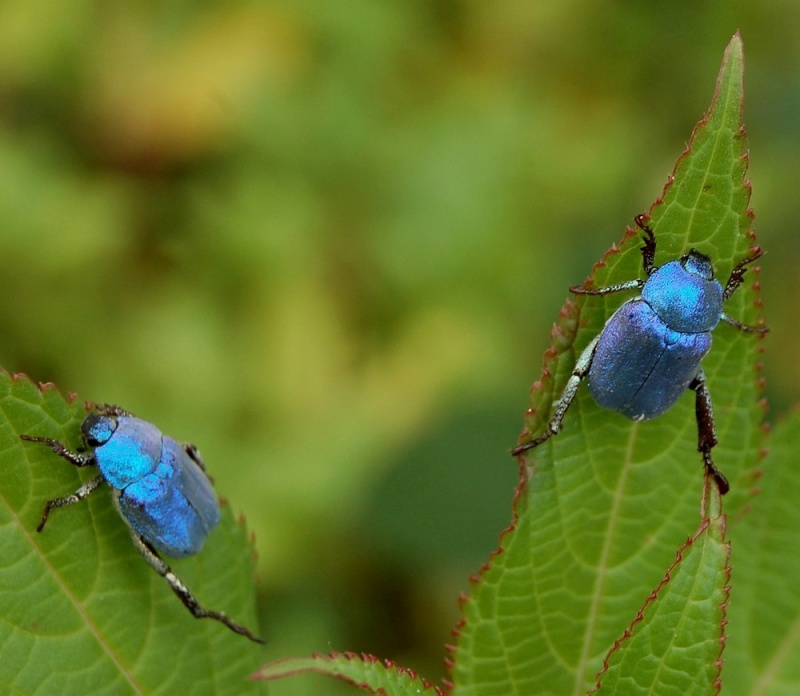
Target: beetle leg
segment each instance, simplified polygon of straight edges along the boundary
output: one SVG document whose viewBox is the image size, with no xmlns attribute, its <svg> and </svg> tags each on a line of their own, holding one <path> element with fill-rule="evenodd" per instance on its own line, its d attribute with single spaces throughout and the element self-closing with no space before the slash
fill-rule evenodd
<svg viewBox="0 0 800 696">
<path fill-rule="evenodd" d="M 645 220 L 645 215 L 641 214 L 634 217 L 638 227 L 643 230 L 644 234 L 643 245 L 640 249 L 642 254 L 643 267 L 646 275 L 649 277 L 655 269 L 654 263 L 656 248 L 656 241 L 654 233 Z M 587 289 L 581 286 L 574 286 L 570 287 L 570 291 L 576 294 L 603 295 L 633 289 L 641 289 L 647 281 L 638 279 L 618 284 L 596 289 Z"/>
<path fill-rule="evenodd" d="M 645 233 L 644 244 L 641 248 L 643 263 L 643 268 L 649 277 L 655 269 L 654 263 L 656 248 L 656 241 L 654 233 L 647 223 L 644 214 L 638 214 L 634 219 L 637 225 Z"/>
<path fill-rule="evenodd" d="M 758 259 L 763 255 L 763 250 L 759 247 L 755 247 L 752 254 L 739 262 L 732 270 L 723 292 L 723 301 L 729 299 L 743 281 L 743 276 L 747 269 L 746 266 Z"/>
<path fill-rule="evenodd" d="M 714 478 L 722 496 L 729 491 L 729 484 L 726 478 L 713 462 L 711 455 L 711 450 L 717 443 L 711 398 L 710 393 L 707 387 L 704 374 L 701 369 L 688 387 L 696 393 L 696 415 L 698 430 L 698 450 L 702 455 L 703 460 L 707 473 Z"/>
<path fill-rule="evenodd" d="M 598 295 L 604 295 L 632 289 L 640 289 L 646 284 L 644 280 L 638 279 L 596 289 L 589 289 L 582 286 L 573 286 L 568 289 L 575 294 Z"/>
<path fill-rule="evenodd" d="M 130 412 L 117 405 L 111 404 L 98 404 L 94 406 L 98 413 L 109 416 L 133 416 Z"/>
<path fill-rule="evenodd" d="M 581 382 L 588 374 L 599 339 L 599 335 L 590 342 L 581 354 L 561 395 L 554 405 L 553 414 L 544 433 L 533 440 L 519 445 L 512 450 L 512 455 L 516 456 L 541 444 L 560 431 L 566 412 L 574 399 Z"/>
<path fill-rule="evenodd" d="M 181 445 L 183 449 L 193 462 L 208 476 L 206 468 L 197 448 L 194 444 L 186 442 Z"/>
<path fill-rule="evenodd" d="M 723 301 L 726 301 L 738 288 L 741 284 L 748 265 L 762 256 L 763 250 L 759 247 L 755 247 L 752 254 L 739 262 L 733 269 L 723 291 Z M 739 321 L 723 312 L 720 316 L 721 320 L 744 332 L 764 334 L 770 330 L 765 326 L 756 326 L 745 324 Z"/>
<path fill-rule="evenodd" d="M 66 445 L 56 440 L 49 438 L 32 436 L 23 434 L 19 436 L 24 441 L 41 443 L 46 445 L 55 453 L 77 467 L 93 466 L 96 462 L 93 453 L 83 454 L 71 451 Z"/>
<path fill-rule="evenodd" d="M 203 472 L 208 480 L 213 484 L 214 480 L 208 472 L 196 446 L 191 443 L 183 443 L 182 446 L 185 452 L 190 458 Z"/>
<path fill-rule="evenodd" d="M 164 561 L 150 544 L 131 528 L 131 534 L 134 544 L 150 566 L 162 577 L 166 580 L 170 587 L 195 618 L 212 618 L 222 623 L 235 633 L 242 635 L 257 643 L 265 643 L 264 639 L 254 635 L 250 630 L 235 623 L 222 612 L 208 610 L 202 607 L 188 588 L 173 572 L 168 564 Z"/>
<path fill-rule="evenodd" d="M 720 316 L 720 320 L 729 324 L 739 330 L 750 333 L 766 334 L 769 330 L 769 327 L 765 326 L 756 326 L 743 323 L 737 320 L 723 312 Z"/>
<path fill-rule="evenodd" d="M 57 508 L 69 506 L 78 503 L 89 495 L 101 485 L 105 480 L 102 475 L 98 475 L 84 484 L 72 494 L 62 497 L 47 501 L 41 520 L 36 529 L 37 532 L 42 532 L 51 510 Z"/>
</svg>

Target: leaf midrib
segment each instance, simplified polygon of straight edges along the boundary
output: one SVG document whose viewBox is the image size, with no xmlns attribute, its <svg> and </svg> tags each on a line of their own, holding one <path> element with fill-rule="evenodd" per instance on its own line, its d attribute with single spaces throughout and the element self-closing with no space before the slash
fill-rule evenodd
<svg viewBox="0 0 800 696">
<path fill-rule="evenodd" d="M 136 694 L 145 694 L 146 690 L 137 682 L 130 670 L 125 667 L 119 656 L 102 637 L 101 633 L 86 611 L 85 608 L 72 592 L 61 576 L 43 553 L 28 529 L 6 499 L 2 497 L 2 502 L 23 534 L 29 546 L 39 559 L 49 575 L 56 583 L 83 621 L 85 626 L 94 637 L 97 643 L 117 668 L 118 674 L 122 675 Z"/>
<path fill-rule="evenodd" d="M 586 689 L 585 683 L 587 678 L 586 674 L 590 661 L 592 647 L 596 633 L 596 629 L 599 619 L 602 614 L 601 607 L 609 566 L 609 559 L 614 545 L 612 540 L 616 538 L 616 531 L 620 517 L 619 511 L 622 503 L 626 496 L 626 481 L 628 477 L 633 459 L 634 444 L 637 438 L 639 426 L 639 422 L 633 422 L 630 429 L 619 481 L 615 488 L 604 541 L 598 561 L 596 577 L 594 585 L 591 604 L 587 617 L 587 623 L 580 654 L 573 691 L 573 696 L 578 696 L 585 693 Z"/>
</svg>

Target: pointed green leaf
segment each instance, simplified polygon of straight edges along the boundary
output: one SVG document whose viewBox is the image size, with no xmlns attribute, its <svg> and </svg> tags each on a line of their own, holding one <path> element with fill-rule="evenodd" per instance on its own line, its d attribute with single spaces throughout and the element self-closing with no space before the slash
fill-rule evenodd
<svg viewBox="0 0 800 696">
<path fill-rule="evenodd" d="M 583 387 L 565 417 L 563 431 L 526 455 L 522 464 L 523 476 L 515 506 L 515 521 L 465 603 L 452 671 L 456 694 L 581 694 L 592 688 L 606 654 L 638 614 L 646 598 L 661 581 L 679 549 L 698 524 L 704 483 L 692 394 L 688 393 L 667 413 L 652 421 L 637 423 L 598 407 Z M 755 238 L 748 232 L 751 219 L 741 118 L 743 58 L 738 34 L 727 48 L 710 111 L 697 127 L 660 199 L 651 209 L 651 224 L 657 236 L 657 266 L 695 248 L 711 257 L 723 285 L 736 262 L 745 257 Z M 759 389 L 755 368 L 760 340 L 722 323 L 713 333 L 713 347 L 703 364 L 715 408 L 718 444 L 713 459 L 731 481 L 732 491 L 723 502 L 728 511 L 740 508 L 747 497 L 761 441 Z M 543 377 L 532 389 L 532 408 L 526 419 L 528 438 L 540 434 L 580 352 L 602 328 L 607 318 L 628 296 L 585 296 L 567 303 L 553 332 L 553 345 L 546 355 Z M 642 277 L 639 235 L 629 230 L 619 249 L 613 248 L 594 270 L 592 285 L 600 287 Z M 748 271 L 743 285 L 725 306 L 727 314 L 752 324 L 758 316 L 755 271 Z M 718 553 L 702 553 L 697 573 L 716 579 L 713 591 L 718 599 L 725 588 L 724 558 Z M 695 618 L 698 642 L 721 633 L 719 602 L 704 602 L 703 615 Z M 686 673 L 698 674 L 707 668 L 700 653 L 687 656 Z M 661 590 L 649 609 L 658 616 L 666 615 L 658 604 L 673 593 Z M 653 622 L 651 630 L 661 643 L 669 638 L 664 622 Z M 686 612 L 673 617 L 676 623 L 686 619 Z"/>
<path fill-rule="evenodd" d="M 308 658 L 294 658 L 282 660 L 268 665 L 259 671 L 255 676 L 261 679 L 278 679 L 293 675 L 312 672 L 334 677 L 372 693 L 388 696 L 404 696 L 412 694 L 429 694 L 433 696 L 442 693 L 439 689 L 416 674 L 389 661 L 382 661 L 370 655 L 350 653 L 326 655 L 318 655 Z"/>
<path fill-rule="evenodd" d="M 191 691 L 222 694 L 260 692 L 259 686 L 245 680 L 261 659 L 259 647 L 214 621 L 194 619 L 162 579 L 148 566 L 132 544 L 128 529 L 115 511 L 107 487 L 102 487 L 80 504 L 53 511 L 42 534 L 35 533 L 46 500 L 68 494 L 97 473 L 93 468 L 77 470 L 43 446 L 20 441 L 20 433 L 53 437 L 73 446 L 80 445 L 80 424 L 86 414 L 81 404 L 66 401 L 51 384 L 40 389 L 25 376 L 12 377 L 0 370 L 0 450 L 4 455 L 0 484 L 0 537 L 3 541 L 0 557 L 0 692 L 19 694 L 47 693 L 68 694 L 186 693 Z M 222 505 L 222 521 L 198 556 L 169 563 L 205 607 L 225 611 L 235 620 L 255 628 L 252 547 L 243 524 L 234 522 L 229 505 Z"/>
<path fill-rule="evenodd" d="M 701 694 L 716 693 L 722 662 L 719 658 L 724 644 L 723 631 L 728 592 L 730 544 L 724 541 L 724 516 L 705 520 L 694 537 L 690 538 L 678 552 L 677 558 L 632 624 L 615 644 L 606 659 L 603 670 L 598 677 L 597 691 L 601 693 L 650 694 Z"/>
</svg>

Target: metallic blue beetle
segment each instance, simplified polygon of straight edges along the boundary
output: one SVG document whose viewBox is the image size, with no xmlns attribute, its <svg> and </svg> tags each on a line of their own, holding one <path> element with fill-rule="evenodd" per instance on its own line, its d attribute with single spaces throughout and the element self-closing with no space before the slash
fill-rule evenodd
<svg viewBox="0 0 800 696">
<path fill-rule="evenodd" d="M 176 558 L 194 555 L 200 551 L 208 535 L 219 524 L 220 514 L 217 499 L 203 463 L 194 445 L 180 443 L 162 433 L 153 425 L 116 406 L 101 405 L 81 423 L 84 443 L 93 450 L 88 453 L 75 453 L 58 441 L 48 438 L 20 435 L 23 440 L 45 444 L 54 452 L 77 467 L 97 466 L 101 473 L 70 495 L 48 501 L 37 529 L 41 533 L 52 509 L 72 505 L 84 499 L 106 481 L 111 488 L 114 505 L 130 529 L 134 544 L 151 567 L 165 579 L 173 591 L 196 618 L 211 618 L 221 622 L 233 631 L 261 644 L 265 641 L 229 619 L 224 613 L 204 609 L 188 589 L 159 555 L 159 551 Z"/>
<path fill-rule="evenodd" d="M 644 233 L 644 244 L 641 248 L 646 280 L 638 279 L 599 289 L 570 288 L 576 294 L 602 295 L 633 289 L 641 289 L 641 295 L 625 302 L 610 318 L 601 332 L 582 352 L 562 394 L 554 404 L 552 417 L 542 435 L 515 448 L 513 454 L 518 455 L 541 444 L 560 431 L 565 414 L 576 394 L 581 381 L 587 378 L 589 391 L 600 406 L 619 412 L 636 421 L 649 420 L 667 411 L 687 388 L 695 392 L 698 429 L 698 445 L 706 470 L 715 480 L 721 493 L 729 491 L 729 482 L 713 463 L 710 450 L 717 444 L 711 399 L 700 363 L 711 347 L 711 332 L 721 320 L 744 332 L 767 333 L 767 327 L 743 324 L 724 313 L 723 304 L 741 284 L 747 266 L 763 254 L 759 247 L 734 267 L 724 289 L 716 279 L 710 258 L 693 249 L 679 259 L 656 268 L 654 264 L 656 245 L 655 236 L 642 215 L 634 219 Z"/>
</svg>

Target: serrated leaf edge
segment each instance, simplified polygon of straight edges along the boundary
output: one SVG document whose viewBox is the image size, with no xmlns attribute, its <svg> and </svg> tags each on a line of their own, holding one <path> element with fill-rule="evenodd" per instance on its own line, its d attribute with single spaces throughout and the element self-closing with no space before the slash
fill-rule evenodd
<svg viewBox="0 0 800 696">
<path fill-rule="evenodd" d="M 387 694 L 381 686 L 375 689 L 366 682 L 360 682 L 353 678 L 334 669 L 325 669 L 322 664 L 332 664 L 337 661 L 344 660 L 352 663 L 359 662 L 367 666 L 379 666 L 389 671 L 394 671 L 398 676 L 421 682 L 423 690 L 416 693 L 431 693 L 440 696 L 444 696 L 445 692 L 436 685 L 420 676 L 416 671 L 397 665 L 394 661 L 380 658 L 371 654 L 348 651 L 343 652 L 315 653 L 309 658 L 284 658 L 268 664 L 257 672 L 250 676 L 250 680 L 273 680 L 305 673 L 316 673 L 334 677 L 359 688 L 377 694 Z M 274 670 L 284 663 L 300 662 L 307 662 L 313 659 L 321 664 L 317 667 L 311 664 L 305 666 L 274 673 L 267 673 L 268 670 Z"/>
<path fill-rule="evenodd" d="M 632 637 L 637 625 L 643 621 L 645 613 L 650 605 L 656 601 L 660 592 L 670 581 L 673 573 L 683 560 L 684 553 L 711 527 L 711 519 L 705 518 L 693 536 L 688 538 L 676 553 L 676 558 L 667 570 L 663 578 L 646 599 L 636 616 L 622 634 L 614 643 L 604 658 L 602 669 L 595 676 L 595 686 L 589 693 L 597 693 L 600 689 L 602 676 L 609 670 L 611 656 L 619 650 L 624 642 Z M 725 569 L 726 580 L 723 589 L 723 599 L 720 605 L 722 616 L 720 623 L 720 634 L 719 638 L 720 648 L 715 664 L 717 668 L 717 675 L 713 685 L 717 695 L 721 690 L 721 671 L 724 660 L 722 656 L 727 639 L 725 631 L 727 624 L 727 609 L 729 601 L 731 587 L 730 582 L 731 577 L 730 554 L 730 542 L 724 542 L 727 547 L 728 559 Z M 721 516 L 724 533 L 725 525 L 725 516 Z"/>
</svg>

